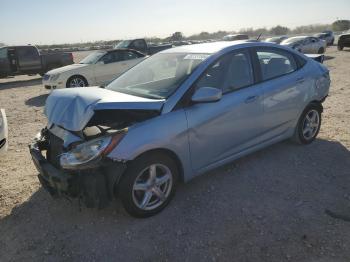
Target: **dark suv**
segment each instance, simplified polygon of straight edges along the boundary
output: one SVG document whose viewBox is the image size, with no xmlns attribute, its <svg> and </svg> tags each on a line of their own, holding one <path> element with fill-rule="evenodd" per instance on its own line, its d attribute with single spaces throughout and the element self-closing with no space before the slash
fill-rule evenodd
<svg viewBox="0 0 350 262">
<path fill-rule="evenodd" d="M 338 43 L 338 50 L 343 50 L 344 47 L 350 47 L 350 31 L 348 31 L 348 33 L 343 34 L 339 36 Z"/>
</svg>

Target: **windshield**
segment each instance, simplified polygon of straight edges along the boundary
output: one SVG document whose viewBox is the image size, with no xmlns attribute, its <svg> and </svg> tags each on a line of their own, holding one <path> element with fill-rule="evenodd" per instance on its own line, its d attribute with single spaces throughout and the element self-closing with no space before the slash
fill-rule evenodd
<svg viewBox="0 0 350 262">
<path fill-rule="evenodd" d="M 294 38 L 290 38 L 283 41 L 283 43 L 287 43 L 285 44 L 291 43 L 295 43 L 301 41 L 302 41 L 306 38 L 304 37 L 292 37 Z"/>
<path fill-rule="evenodd" d="M 128 47 L 131 42 L 131 40 L 125 40 L 123 41 L 122 41 L 115 45 L 115 49 L 120 48 L 128 48 Z"/>
<path fill-rule="evenodd" d="M 104 51 L 96 51 L 98 52 L 94 52 L 89 55 L 79 62 L 79 64 L 95 64 L 102 56 L 106 54 L 106 52 Z"/>
<path fill-rule="evenodd" d="M 194 70 L 199 64 L 209 56 L 209 54 L 170 53 L 159 53 L 150 57 L 129 70 L 109 84 L 106 88 L 114 91 L 148 98 L 163 99 L 169 97 L 179 86 Z"/>
</svg>

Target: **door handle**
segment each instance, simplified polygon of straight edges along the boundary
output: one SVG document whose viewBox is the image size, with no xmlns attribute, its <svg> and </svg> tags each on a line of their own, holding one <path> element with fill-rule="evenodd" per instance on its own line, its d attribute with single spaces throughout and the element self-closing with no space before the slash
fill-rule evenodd
<svg viewBox="0 0 350 262">
<path fill-rule="evenodd" d="M 245 103 L 251 103 L 257 100 L 259 96 L 255 95 L 257 96 L 251 96 L 245 99 Z"/>
</svg>

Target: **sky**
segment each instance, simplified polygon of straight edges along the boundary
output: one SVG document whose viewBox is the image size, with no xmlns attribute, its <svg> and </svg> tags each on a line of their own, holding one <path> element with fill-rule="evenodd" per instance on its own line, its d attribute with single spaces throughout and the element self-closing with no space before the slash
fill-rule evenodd
<svg viewBox="0 0 350 262">
<path fill-rule="evenodd" d="M 271 27 L 279 24 L 292 28 L 302 25 L 331 23 L 337 19 L 350 19 L 350 0 L 245 0 L 162 0 L 135 0 L 129 1 L 109 0 L 0 0 L 0 41 L 8 44 L 49 44 L 72 43 L 103 40 L 126 39 L 141 37 L 167 37 L 176 31 L 180 31 L 186 36 L 204 31 L 213 32 L 220 30 L 233 31 L 243 28 Z"/>
</svg>

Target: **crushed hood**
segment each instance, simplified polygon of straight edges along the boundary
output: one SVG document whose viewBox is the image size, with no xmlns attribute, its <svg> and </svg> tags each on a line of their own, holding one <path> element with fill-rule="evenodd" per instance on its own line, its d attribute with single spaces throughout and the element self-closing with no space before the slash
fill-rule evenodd
<svg viewBox="0 0 350 262">
<path fill-rule="evenodd" d="M 165 100 L 158 100 L 139 97 L 96 87 L 83 87 L 81 88 L 75 88 L 55 90 L 51 93 L 47 99 L 45 109 L 45 114 L 48 120 L 48 124 L 49 128 L 53 124 L 60 126 L 71 131 L 81 131 L 87 124 L 94 115 L 96 111 L 111 110 L 141 110 L 160 111 Z"/>
</svg>

